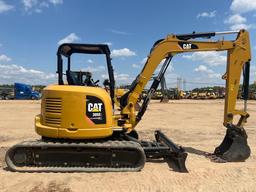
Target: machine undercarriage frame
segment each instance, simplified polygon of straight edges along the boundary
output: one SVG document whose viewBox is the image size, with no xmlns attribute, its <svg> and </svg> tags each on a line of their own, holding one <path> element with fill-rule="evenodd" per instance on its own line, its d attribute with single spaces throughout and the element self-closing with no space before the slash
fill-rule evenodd
<svg viewBox="0 0 256 192">
<path fill-rule="evenodd" d="M 6 162 L 10 170 L 22 172 L 84 172 L 125 171 L 138 171 L 142 169 L 146 161 L 152 161 L 156 159 L 162 159 L 167 162 L 170 167 L 175 171 L 182 172 L 188 172 L 185 163 L 187 156 L 187 154 L 183 148 L 177 145 L 169 139 L 160 131 L 155 131 L 155 141 L 141 141 L 123 132 L 114 133 L 107 141 L 84 141 L 64 140 L 62 139 L 58 141 L 55 139 L 47 138 L 37 141 L 27 141 L 18 144 L 9 149 L 6 155 Z"/>
</svg>

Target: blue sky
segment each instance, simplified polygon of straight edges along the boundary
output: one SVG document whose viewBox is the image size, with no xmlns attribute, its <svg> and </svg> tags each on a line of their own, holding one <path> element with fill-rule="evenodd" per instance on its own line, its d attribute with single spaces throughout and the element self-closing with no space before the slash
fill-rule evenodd
<svg viewBox="0 0 256 192">
<path fill-rule="evenodd" d="M 170 33 L 183 33 L 236 30 L 242 28 L 248 29 L 251 35 L 252 59 L 251 81 L 255 80 L 256 69 L 255 64 L 256 41 L 255 37 L 256 25 L 256 0 L 227 0 L 223 1 L 209 0 L 161 0 L 157 1 L 151 0 L 131 0 L 127 1 L 107 0 L 75 0 L 0 0 L 0 84 L 5 83 L 22 82 L 32 84 L 48 84 L 56 82 L 55 72 L 56 68 L 56 52 L 58 45 L 62 42 L 93 43 L 105 43 L 109 44 L 112 54 L 117 84 L 125 84 L 131 82 L 140 71 L 154 42 Z M 217 85 L 225 84 L 220 78 L 225 71 L 225 52 L 207 52 L 181 55 L 173 59 L 172 66 L 168 69 L 166 77 L 169 87 L 176 86 L 178 77 L 186 81 L 186 89 L 200 86 Z M 81 69 L 93 71 L 95 79 L 103 80 L 106 75 L 106 67 L 103 59 L 90 56 L 84 57 L 76 56 L 73 61 L 75 69 Z"/>
</svg>

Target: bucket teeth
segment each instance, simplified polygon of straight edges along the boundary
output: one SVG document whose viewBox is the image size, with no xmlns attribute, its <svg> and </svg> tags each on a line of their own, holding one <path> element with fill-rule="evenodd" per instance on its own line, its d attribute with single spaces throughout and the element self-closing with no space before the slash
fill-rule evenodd
<svg viewBox="0 0 256 192">
<path fill-rule="evenodd" d="M 247 135 L 244 129 L 244 128 L 229 124 L 227 127 L 226 135 L 225 135 L 224 139 L 220 145 L 215 149 L 214 154 L 215 155 L 229 162 L 237 162 L 244 161 L 250 156 L 250 152 L 251 152 L 247 142 Z"/>
</svg>

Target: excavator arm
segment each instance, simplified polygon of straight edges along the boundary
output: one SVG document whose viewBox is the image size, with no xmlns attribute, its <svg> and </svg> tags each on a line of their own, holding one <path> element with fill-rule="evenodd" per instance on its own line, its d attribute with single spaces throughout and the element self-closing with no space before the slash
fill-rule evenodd
<svg viewBox="0 0 256 192">
<path fill-rule="evenodd" d="M 157 88 L 173 56 L 177 54 L 183 53 L 205 51 L 227 51 L 227 59 L 226 72 L 223 76 L 223 78 L 226 82 L 226 89 L 224 113 L 224 120 L 223 125 L 228 128 L 224 139 L 220 146 L 216 148 L 214 154 L 222 157 L 228 161 L 239 161 L 244 160 L 250 156 L 250 149 L 247 143 L 247 136 L 243 126 L 249 116 L 249 115 L 246 111 L 246 101 L 248 93 L 249 77 L 249 69 L 251 57 L 250 48 L 249 33 L 245 30 L 241 30 L 239 31 L 220 32 L 208 33 L 196 33 L 180 35 L 169 35 L 164 39 L 157 41 L 152 48 L 143 69 L 134 81 L 129 91 L 120 99 L 120 105 L 122 109 L 121 114 L 125 120 L 123 126 L 125 128 L 129 131 L 133 130 L 142 117 L 146 109 L 152 95 Z M 152 84 L 144 101 L 140 109 L 136 114 L 135 109 L 135 105 L 140 95 L 156 69 L 163 59 L 165 60 L 159 73 Z M 243 88 L 244 92 L 245 106 L 243 110 L 236 109 L 236 104 L 242 71 L 243 71 L 244 81 Z M 201 41 L 195 40 L 199 38 L 211 38 L 217 35 L 228 35 L 231 34 L 237 34 L 236 40 Z M 237 123 L 233 122 L 236 115 L 241 115 Z"/>
<path fill-rule="evenodd" d="M 161 70 L 153 85 L 152 89 L 149 95 L 154 91 L 155 91 L 169 64 L 173 56 L 177 54 L 190 52 L 211 51 L 227 51 L 227 60 L 226 73 L 222 76 L 226 81 L 226 91 L 224 115 L 224 125 L 232 123 L 235 115 L 240 115 L 241 117 L 237 125 L 243 125 L 249 115 L 245 110 L 236 110 L 236 103 L 240 82 L 240 78 L 243 68 L 249 68 L 249 63 L 251 58 L 250 49 L 249 36 L 248 32 L 244 30 L 239 31 L 210 33 L 189 34 L 185 35 L 169 35 L 164 39 L 157 41 L 151 50 L 146 63 L 144 67 L 133 83 L 129 92 L 124 97 L 121 104 L 122 108 L 122 114 L 128 116 L 128 124 L 133 125 L 130 127 L 134 128 L 143 115 L 144 108 L 146 104 L 143 104 L 140 111 L 135 116 L 134 107 L 140 95 L 156 69 L 163 59 L 166 59 Z M 230 34 L 231 33 L 238 33 L 236 40 L 232 41 L 195 41 L 196 38 L 209 38 L 218 35 Z"/>
</svg>

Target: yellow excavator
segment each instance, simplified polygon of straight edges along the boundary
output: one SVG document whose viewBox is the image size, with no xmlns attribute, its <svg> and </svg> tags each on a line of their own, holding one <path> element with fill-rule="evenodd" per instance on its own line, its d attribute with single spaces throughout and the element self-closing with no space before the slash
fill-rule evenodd
<svg viewBox="0 0 256 192">
<path fill-rule="evenodd" d="M 151 49 L 144 67 L 133 82 L 130 88 L 118 101 L 120 110 L 115 110 L 115 82 L 110 51 L 107 45 L 99 44 L 77 44 L 67 43 L 60 46 L 57 52 L 57 64 L 58 84 L 47 86 L 42 92 L 41 113 L 35 117 L 35 130 L 42 138 L 38 140 L 22 142 L 11 147 L 6 154 L 5 159 L 10 170 L 24 172 L 64 172 L 85 171 L 89 172 L 106 171 L 140 171 L 147 160 L 162 158 L 171 163 L 179 172 L 187 172 L 185 164 L 187 153 L 182 147 L 176 144 L 159 130 L 155 131 L 155 141 L 146 141 L 140 140 L 135 129 L 136 125 L 140 122 L 146 110 L 152 95 L 156 90 L 162 79 L 171 60 L 176 54 L 203 51 L 227 51 L 227 67 L 223 78 L 226 82 L 226 90 L 223 125 L 227 128 L 224 140 L 211 155 L 226 162 L 245 161 L 250 155 L 250 149 L 247 143 L 247 135 L 243 127 L 249 115 L 246 110 L 248 93 L 250 59 L 251 61 L 249 34 L 245 29 L 239 31 L 181 34 L 170 34 L 166 38 L 156 41 Z M 98 86 L 98 81 L 94 82 L 89 74 L 84 74 L 86 78 L 81 78 L 81 72 L 71 70 L 71 57 L 74 53 L 79 54 L 103 54 L 106 58 L 109 79 L 105 83 L 109 90 Z M 157 67 L 163 59 L 166 59 L 148 91 L 138 112 L 134 109 L 143 90 Z M 240 110 L 236 108 L 236 103 L 241 73 L 243 73 L 244 109 Z M 204 40 L 219 35 L 227 35 L 229 34 L 237 34 L 236 40 Z M 67 60 L 67 70 L 63 71 L 63 59 Z M 238 122 L 234 122 L 234 116 L 240 116 Z M 67 77 L 64 82 L 64 73 Z"/>
</svg>

